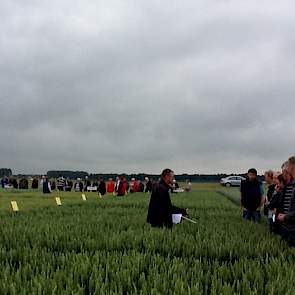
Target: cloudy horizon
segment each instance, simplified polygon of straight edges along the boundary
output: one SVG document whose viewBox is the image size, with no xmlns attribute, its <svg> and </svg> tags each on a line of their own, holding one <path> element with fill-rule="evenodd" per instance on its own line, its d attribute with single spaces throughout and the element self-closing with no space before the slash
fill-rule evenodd
<svg viewBox="0 0 295 295">
<path fill-rule="evenodd" d="M 92 173 L 160 173 L 163 168 L 170 167 L 177 173 L 242 173 L 251 167 L 256 167 L 261 174 L 265 169 L 279 169 L 282 162 L 295 153 L 295 127 L 294 121 L 295 67 L 295 14 L 292 1 L 114 1 L 14 1 L 3 0 L 0 5 L 1 26 L 0 97 L 0 167 L 12 168 L 13 173 L 44 173 L 49 170 L 83 170 Z"/>
</svg>

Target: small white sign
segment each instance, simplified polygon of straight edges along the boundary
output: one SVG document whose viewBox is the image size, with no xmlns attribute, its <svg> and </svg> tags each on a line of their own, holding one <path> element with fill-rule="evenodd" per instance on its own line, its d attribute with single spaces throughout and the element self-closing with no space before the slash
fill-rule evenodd
<svg viewBox="0 0 295 295">
<path fill-rule="evenodd" d="M 174 193 L 184 193 L 184 189 L 180 188 L 173 190 Z"/>
<path fill-rule="evenodd" d="M 97 190 L 97 186 L 88 186 L 87 189 L 88 192 L 96 192 Z"/>
</svg>

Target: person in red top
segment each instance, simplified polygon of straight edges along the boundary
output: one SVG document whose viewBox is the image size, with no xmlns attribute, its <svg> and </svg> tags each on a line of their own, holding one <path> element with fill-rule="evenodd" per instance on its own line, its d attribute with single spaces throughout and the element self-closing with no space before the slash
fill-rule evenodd
<svg viewBox="0 0 295 295">
<path fill-rule="evenodd" d="M 136 180 L 134 180 L 133 187 L 133 192 L 135 193 L 139 191 L 139 182 Z"/>
<path fill-rule="evenodd" d="M 114 193 L 115 189 L 115 183 L 112 179 L 111 177 L 107 183 L 107 193 Z"/>
</svg>

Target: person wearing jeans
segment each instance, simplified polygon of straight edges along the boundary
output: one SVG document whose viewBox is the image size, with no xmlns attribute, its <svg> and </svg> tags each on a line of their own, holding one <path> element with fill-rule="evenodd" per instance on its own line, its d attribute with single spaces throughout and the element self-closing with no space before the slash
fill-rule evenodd
<svg viewBox="0 0 295 295">
<path fill-rule="evenodd" d="M 244 208 L 243 211 L 243 215 L 242 215 L 244 220 L 253 221 L 255 223 L 259 223 L 261 220 L 261 214 L 259 210 L 254 211 L 250 211 Z"/>
</svg>

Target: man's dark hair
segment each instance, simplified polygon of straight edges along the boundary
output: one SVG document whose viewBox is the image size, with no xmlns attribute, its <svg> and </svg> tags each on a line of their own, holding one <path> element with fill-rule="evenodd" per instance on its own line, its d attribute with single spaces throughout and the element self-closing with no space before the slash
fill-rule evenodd
<svg viewBox="0 0 295 295">
<path fill-rule="evenodd" d="M 164 169 L 161 175 L 162 179 L 163 178 L 172 173 L 174 172 L 170 169 L 168 168 L 166 169 Z"/>
<path fill-rule="evenodd" d="M 248 173 L 251 173 L 256 175 L 256 177 L 258 173 L 256 169 L 254 168 L 252 168 L 248 170 Z"/>
</svg>

